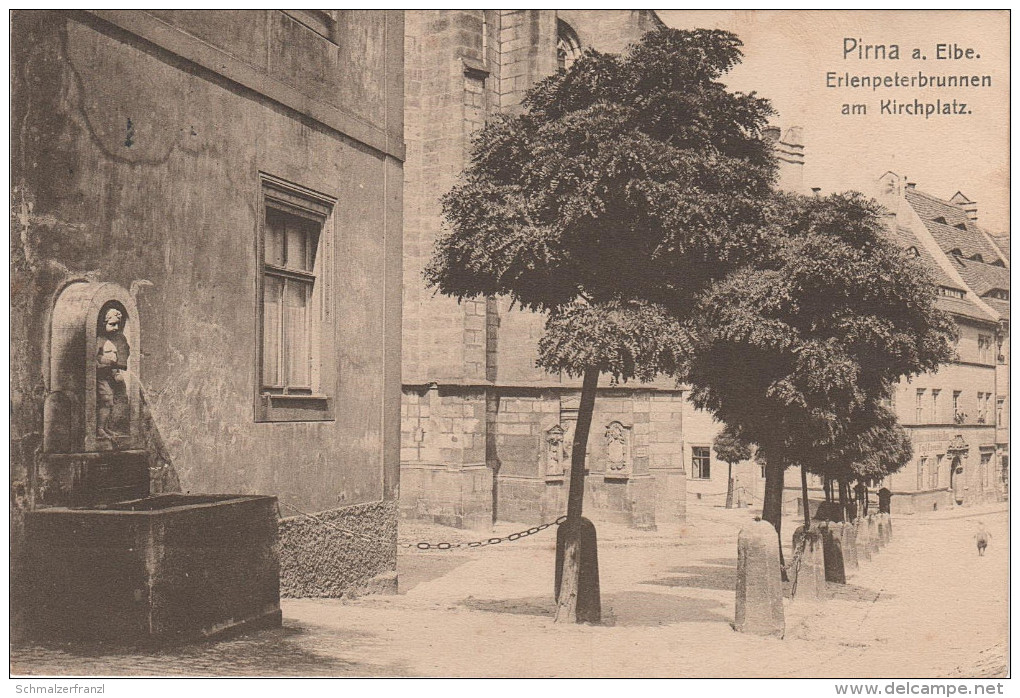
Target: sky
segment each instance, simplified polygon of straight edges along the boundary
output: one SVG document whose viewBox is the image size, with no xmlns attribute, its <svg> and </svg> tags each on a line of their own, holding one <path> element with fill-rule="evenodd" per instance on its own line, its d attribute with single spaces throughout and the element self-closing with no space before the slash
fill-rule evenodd
<svg viewBox="0 0 1020 698">
<path fill-rule="evenodd" d="M 804 187 L 821 187 L 822 193 L 855 190 L 874 195 L 876 179 L 889 169 L 916 183 L 919 190 L 948 200 L 957 190 L 978 203 L 978 223 L 994 234 L 1009 232 L 1009 14 L 1004 11 L 786 11 L 659 10 L 658 15 L 672 28 L 721 28 L 737 34 L 744 45 L 745 60 L 722 80 L 732 89 L 768 97 L 778 112 L 772 123 L 784 128 L 801 125 L 805 147 Z M 826 87 L 827 74 L 915 76 L 920 72 L 926 75 L 988 75 L 992 81 L 990 87 L 923 89 L 915 87 L 868 89 Z M 913 106 L 915 98 L 923 103 L 964 103 L 969 114 L 925 116 L 882 114 L 881 101 L 890 99 Z M 945 44 L 950 56 L 973 48 L 972 58 L 938 59 L 937 44 Z M 843 105 L 863 104 L 867 114 L 842 115 Z M 885 58 L 875 56 L 880 51 L 863 47 L 884 45 Z M 892 59 L 893 44 L 898 45 L 899 59 Z M 926 59 L 912 58 L 915 47 Z"/>
</svg>

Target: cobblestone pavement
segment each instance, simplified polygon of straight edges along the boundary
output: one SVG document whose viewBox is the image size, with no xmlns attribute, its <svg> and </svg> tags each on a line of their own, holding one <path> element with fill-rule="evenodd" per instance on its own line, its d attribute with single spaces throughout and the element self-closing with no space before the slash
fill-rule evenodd
<svg viewBox="0 0 1020 698">
<path fill-rule="evenodd" d="M 894 540 L 844 586 L 830 585 L 825 603 L 786 602 L 787 634 L 782 642 L 732 632 L 736 534 L 750 512 L 694 504 L 689 515 L 691 523 L 678 530 L 641 533 L 610 525 L 598 525 L 605 625 L 597 627 L 553 624 L 552 588 L 553 529 L 520 542 L 476 550 L 428 551 L 405 550 L 399 561 L 400 594 L 339 600 L 299 599 L 283 601 L 284 628 L 158 652 L 134 653 L 109 649 L 27 646 L 12 649 L 11 670 L 15 675 L 312 676 L 676 676 L 1000 677 L 1007 674 L 1008 634 L 1008 524 L 1006 510 L 959 510 L 896 519 Z M 473 534 L 417 524 L 403 528 L 401 538 L 444 536 L 467 541 Z M 995 536 L 986 557 L 978 558 L 971 538 L 976 519 L 985 521 Z M 783 524 L 787 542 L 796 521 Z M 514 530 L 513 524 L 501 524 L 496 535 Z"/>
</svg>

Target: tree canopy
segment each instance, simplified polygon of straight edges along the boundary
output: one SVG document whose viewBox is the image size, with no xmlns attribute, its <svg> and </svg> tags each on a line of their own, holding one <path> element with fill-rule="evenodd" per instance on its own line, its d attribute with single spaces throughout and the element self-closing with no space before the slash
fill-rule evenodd
<svg viewBox="0 0 1020 698">
<path fill-rule="evenodd" d="M 718 459 L 731 465 L 751 458 L 753 445 L 745 441 L 733 427 L 726 425 L 715 437 L 713 447 Z"/>
<path fill-rule="evenodd" d="M 760 241 L 763 205 L 776 179 L 776 162 L 763 130 L 773 110 L 764 98 L 729 91 L 718 79 L 740 60 L 740 43 L 734 35 L 724 31 L 664 29 L 648 33 L 623 56 L 588 50 L 571 67 L 536 84 L 526 95 L 521 113 L 497 117 L 482 130 L 474 142 L 470 164 L 442 204 L 447 227 L 425 272 L 426 280 L 442 293 L 460 298 L 499 294 L 526 308 L 548 312 L 547 334 L 540 348 L 541 366 L 578 375 L 592 366 L 623 380 L 677 372 L 676 357 L 684 337 L 678 322 L 708 285 L 741 263 Z"/>
<path fill-rule="evenodd" d="M 691 398 L 759 445 L 768 463 L 801 463 L 820 473 L 822 463 L 854 462 L 863 474 L 877 473 L 909 458 L 909 445 L 890 412 L 879 405 L 900 378 L 933 370 L 952 357 L 956 329 L 950 317 L 936 307 L 934 286 L 925 266 L 887 240 L 881 210 L 873 201 L 853 193 L 825 197 L 777 196 L 764 214 L 773 233 L 755 256 L 703 295 L 689 326 L 691 345 L 683 375 L 693 386 Z"/>
</svg>

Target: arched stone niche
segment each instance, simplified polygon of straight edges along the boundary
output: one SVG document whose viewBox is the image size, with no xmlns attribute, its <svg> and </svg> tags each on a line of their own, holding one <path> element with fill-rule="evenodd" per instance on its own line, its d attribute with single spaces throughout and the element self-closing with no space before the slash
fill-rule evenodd
<svg viewBox="0 0 1020 698">
<path fill-rule="evenodd" d="M 136 305 L 130 294 L 119 285 L 108 282 L 73 282 L 60 292 L 53 306 L 49 339 L 49 361 L 46 384 L 47 394 L 44 409 L 44 454 L 91 453 L 109 451 L 125 451 L 140 448 L 140 399 L 139 386 L 140 324 Z"/>
</svg>

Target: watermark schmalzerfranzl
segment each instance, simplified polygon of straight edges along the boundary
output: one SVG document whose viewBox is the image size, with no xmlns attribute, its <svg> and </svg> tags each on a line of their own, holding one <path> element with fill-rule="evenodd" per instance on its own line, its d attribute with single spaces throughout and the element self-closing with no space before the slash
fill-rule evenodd
<svg viewBox="0 0 1020 698">
<path fill-rule="evenodd" d="M 15 693 L 20 694 L 105 694 L 105 684 L 93 685 L 89 685 L 75 684 L 71 685 L 51 684 L 15 684 Z"/>
</svg>

